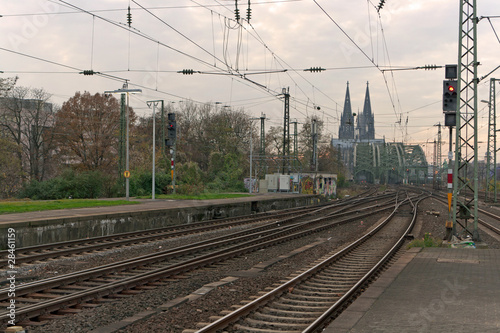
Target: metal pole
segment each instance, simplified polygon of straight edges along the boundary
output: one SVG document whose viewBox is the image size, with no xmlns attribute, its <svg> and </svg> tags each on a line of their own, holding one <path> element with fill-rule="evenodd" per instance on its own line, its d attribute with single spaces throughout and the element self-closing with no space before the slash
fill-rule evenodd
<svg viewBox="0 0 500 333">
<path fill-rule="evenodd" d="M 262 118 L 251 118 L 249 119 L 250 121 L 250 178 L 249 193 L 253 193 L 252 184 L 253 186 L 252 179 L 252 174 L 253 154 L 253 120 L 259 120 Z"/>
<path fill-rule="evenodd" d="M 252 157 L 253 143 L 253 139 L 252 130 L 250 130 L 250 175 L 249 192 L 251 195 L 252 191 L 252 161 L 253 155 Z"/>
<path fill-rule="evenodd" d="M 155 155 L 156 129 L 155 131 L 156 111 L 156 107 L 161 101 L 162 105 L 162 112 L 163 110 L 163 100 L 156 100 L 154 101 L 147 101 L 148 108 L 149 106 L 150 108 L 152 104 L 153 106 L 153 130 L 152 137 L 153 141 L 152 146 L 152 200 L 155 200 L 155 164 L 156 160 Z M 163 128 L 163 124 L 162 122 L 162 126 Z"/>
<path fill-rule="evenodd" d="M 153 103 L 153 132 L 152 136 L 153 140 L 152 145 L 152 200 L 155 200 L 155 113 L 156 103 Z"/>
<path fill-rule="evenodd" d="M 122 89 L 118 89 L 113 91 L 105 91 L 104 94 L 111 93 L 122 93 L 120 94 L 127 93 L 126 100 L 126 162 L 125 166 L 127 175 L 126 176 L 125 188 L 126 186 L 126 200 L 129 201 L 129 178 L 130 174 L 129 169 L 129 92 L 134 92 L 139 93 L 143 91 L 140 89 L 128 89 L 128 82 L 125 82 Z"/>
<path fill-rule="evenodd" d="M 129 94 L 127 91 L 127 100 L 126 121 L 126 167 L 125 165 L 126 171 L 129 171 Z M 126 177 L 126 200 L 129 201 L 129 177 Z"/>
<path fill-rule="evenodd" d="M 448 164 L 448 174 L 453 173 L 453 172 L 454 171 L 450 172 L 452 167 L 453 159 L 453 144 L 452 146 L 453 138 L 453 126 L 449 126 L 449 146 L 448 159 L 449 157 Z M 448 223 L 446 227 L 449 229 L 449 223 L 453 224 L 452 225 L 451 228 L 451 235 L 449 235 L 448 240 L 451 240 L 451 236 L 455 235 L 456 233 L 456 223 L 453 222 L 452 212 L 450 208 L 449 207 L 448 216 Z M 453 188 L 449 185 L 451 180 L 447 179 L 448 185 L 448 196 L 453 195 Z"/>
<path fill-rule="evenodd" d="M 288 174 L 290 174 L 290 166 L 289 162 L 290 148 L 290 131 L 289 124 L 290 120 L 289 99 L 290 99 L 289 88 L 282 88 L 282 93 L 284 96 L 284 115 L 283 138 L 283 174 L 285 174 L 285 168 L 288 168 Z"/>
<path fill-rule="evenodd" d="M 478 138 L 477 85 L 478 81 L 477 72 L 478 63 L 477 58 L 477 23 L 476 0 L 462 0 L 460 6 L 458 54 L 458 78 L 457 82 L 458 100 L 456 119 L 455 162 L 453 176 L 453 224 L 456 229 L 457 219 L 464 218 L 467 225 L 467 219 L 472 219 L 474 226 L 472 237 L 474 241 L 480 241 L 478 226 Z M 472 163 L 473 173 L 472 178 L 468 170 Z M 462 199 L 457 198 L 459 194 L 463 195 Z M 468 194 L 469 189 L 472 193 Z"/>
</svg>

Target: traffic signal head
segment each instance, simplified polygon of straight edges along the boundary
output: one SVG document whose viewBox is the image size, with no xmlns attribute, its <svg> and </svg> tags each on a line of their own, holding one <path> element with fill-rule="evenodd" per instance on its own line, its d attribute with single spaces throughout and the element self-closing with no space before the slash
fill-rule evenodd
<svg viewBox="0 0 500 333">
<path fill-rule="evenodd" d="M 167 131 L 168 136 L 167 134 L 168 139 L 172 139 L 175 140 L 176 136 L 176 122 L 174 121 L 172 121 L 168 123 L 167 127 L 168 133 Z"/>
<path fill-rule="evenodd" d="M 449 80 L 444 80 L 443 83 L 443 111 L 446 113 L 451 113 L 456 112 L 457 108 L 457 102 L 458 98 L 457 89 L 457 81 Z"/>
</svg>

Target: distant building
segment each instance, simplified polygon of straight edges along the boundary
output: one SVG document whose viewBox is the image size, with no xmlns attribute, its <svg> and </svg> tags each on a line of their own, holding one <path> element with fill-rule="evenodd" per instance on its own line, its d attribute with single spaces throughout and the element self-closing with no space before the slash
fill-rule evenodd
<svg viewBox="0 0 500 333">
<path fill-rule="evenodd" d="M 366 90 L 363 112 L 357 115 L 352 113 L 352 109 L 349 86 L 349 81 L 347 83 L 344 106 L 340 121 L 339 130 L 339 135 L 338 139 L 332 139 L 332 143 L 333 147 L 339 150 L 342 161 L 346 168 L 347 173 L 346 178 L 349 179 L 353 179 L 354 175 L 354 155 L 355 145 L 360 142 L 367 143 L 371 143 L 375 142 L 379 144 L 385 141 L 380 139 L 375 140 L 374 115 L 372 112 L 368 84 Z"/>
<path fill-rule="evenodd" d="M 362 113 L 358 115 L 357 122 L 357 139 L 364 142 L 375 139 L 374 116 L 371 109 L 371 105 L 369 92 L 368 81 L 367 84 L 364 105 Z"/>
</svg>

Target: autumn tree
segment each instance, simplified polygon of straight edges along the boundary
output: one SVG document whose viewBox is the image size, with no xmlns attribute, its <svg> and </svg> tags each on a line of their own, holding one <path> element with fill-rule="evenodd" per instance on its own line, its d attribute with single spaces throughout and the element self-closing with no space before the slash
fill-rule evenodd
<svg viewBox="0 0 500 333">
<path fill-rule="evenodd" d="M 60 152 L 66 164 L 72 165 L 84 170 L 98 170 L 110 173 L 117 168 L 117 152 L 120 123 L 120 106 L 118 100 L 112 96 L 99 94 L 92 95 L 88 92 L 82 93 L 78 92 L 63 104 L 61 109 L 56 115 L 56 129 Z"/>
</svg>

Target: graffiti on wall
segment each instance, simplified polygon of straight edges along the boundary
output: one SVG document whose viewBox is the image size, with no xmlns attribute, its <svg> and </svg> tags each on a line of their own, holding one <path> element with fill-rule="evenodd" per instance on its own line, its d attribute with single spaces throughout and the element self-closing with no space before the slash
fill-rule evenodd
<svg viewBox="0 0 500 333">
<path fill-rule="evenodd" d="M 336 195 L 336 188 L 337 186 L 335 177 L 329 177 L 319 176 L 314 178 L 308 175 L 304 175 L 301 180 L 301 194 L 320 194 L 325 196 L 329 196 Z"/>
<path fill-rule="evenodd" d="M 302 178 L 301 181 L 302 194 L 313 194 L 314 190 L 314 185 L 312 177 L 306 176 Z"/>
</svg>

